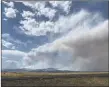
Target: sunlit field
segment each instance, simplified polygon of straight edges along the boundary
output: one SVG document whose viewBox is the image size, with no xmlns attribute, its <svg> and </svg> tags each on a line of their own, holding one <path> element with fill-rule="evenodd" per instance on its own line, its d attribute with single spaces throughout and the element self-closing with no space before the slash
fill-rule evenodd
<svg viewBox="0 0 109 87">
<path fill-rule="evenodd" d="M 61 73 L 63 72 L 59 73 L 55 73 L 49 72 L 51 73 L 43 72 L 32 72 L 18 73 L 14 72 L 12 73 L 8 72 L 10 73 L 6 72 L 2 72 L 2 86 L 108 86 L 108 72 L 73 72 L 63 73 L 65 72 Z"/>
</svg>

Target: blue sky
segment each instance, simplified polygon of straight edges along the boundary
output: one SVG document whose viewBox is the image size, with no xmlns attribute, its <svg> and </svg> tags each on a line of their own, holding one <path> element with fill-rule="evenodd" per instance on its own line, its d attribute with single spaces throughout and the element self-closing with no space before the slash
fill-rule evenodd
<svg viewBox="0 0 109 87">
<path fill-rule="evenodd" d="M 34 68 L 32 69 L 42 68 L 47 68 L 49 67 L 63 69 L 68 69 L 68 67 L 71 67 L 71 60 L 75 62 L 73 66 L 76 66 L 76 64 L 84 64 L 79 62 L 76 63 L 76 61 L 80 61 L 82 59 L 78 59 L 78 57 L 79 56 L 74 57 L 74 53 L 72 58 L 72 52 L 64 48 L 66 47 L 59 48 L 60 46 L 56 48 L 59 44 L 55 46 L 58 42 L 62 44 L 63 42 L 68 41 L 67 40 L 66 38 L 65 41 L 63 41 L 63 39 L 68 37 L 70 33 L 72 33 L 70 37 L 74 38 L 78 33 L 78 35 L 82 32 L 87 32 L 95 27 L 99 24 L 104 22 L 109 19 L 108 18 L 108 4 L 106 1 L 102 2 L 102 1 L 96 2 L 92 2 L 92 1 L 88 2 L 80 1 L 58 1 L 52 2 L 54 1 L 44 2 L 32 2 L 27 1 L 29 2 L 24 1 L 26 2 L 2 2 L 2 49 L 3 53 L 2 58 L 2 64 L 3 68 L 11 68 L 14 63 L 15 67 L 12 68 Z M 74 68 L 69 70 L 81 70 L 80 67 L 72 67 Z M 91 66 L 90 70 L 94 70 Z M 46 62 L 42 62 L 43 59 Z M 53 62 L 57 62 L 54 65 Z M 87 68 L 83 69 L 87 71 Z M 75 31 L 72 30 L 78 30 L 74 33 Z M 84 58 L 82 60 L 84 63 Z M 66 55 L 66 59 L 64 58 Z M 64 50 L 60 50 L 63 49 L 64 49 Z"/>
</svg>

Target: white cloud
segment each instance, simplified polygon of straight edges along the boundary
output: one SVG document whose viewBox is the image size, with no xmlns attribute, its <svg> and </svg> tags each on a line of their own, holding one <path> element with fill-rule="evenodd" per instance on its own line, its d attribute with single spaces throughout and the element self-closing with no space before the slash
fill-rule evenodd
<svg viewBox="0 0 109 87">
<path fill-rule="evenodd" d="M 2 41 L 2 45 L 7 48 L 15 49 L 15 48 L 14 44 L 11 43 L 7 41 L 3 40 Z"/>
<path fill-rule="evenodd" d="M 3 1 L 4 4 L 8 6 L 9 7 L 5 7 L 4 10 L 5 12 L 4 13 L 6 17 L 11 18 L 15 18 L 16 16 L 16 12 L 17 14 L 18 10 L 14 8 L 14 2 L 7 2 Z"/>
<path fill-rule="evenodd" d="M 13 7 L 12 8 L 14 7 L 14 3 L 12 2 L 8 2 L 2 1 L 3 3 L 9 7 Z"/>
<path fill-rule="evenodd" d="M 27 19 L 33 17 L 34 17 L 35 14 L 31 13 L 33 12 L 27 11 L 23 11 L 23 13 L 21 13 L 23 18 Z"/>
<path fill-rule="evenodd" d="M 22 24 L 22 26 L 19 27 L 22 30 L 22 32 L 25 32 L 26 34 L 30 34 L 31 35 L 35 33 L 36 28 L 38 26 L 38 24 L 35 19 L 31 18 L 32 19 L 22 20 L 20 21 L 20 24 Z M 26 31 L 26 32 L 25 31 Z"/>
<path fill-rule="evenodd" d="M 24 55 L 25 57 L 25 52 L 20 51 L 16 50 L 2 50 L 2 56 L 5 57 L 14 58 L 17 59 L 18 58 L 19 59 L 23 57 Z M 16 58 L 16 57 L 17 57 L 17 58 Z"/>
<path fill-rule="evenodd" d="M 71 4 L 70 6 L 71 2 L 71 1 L 49 1 L 49 2 L 53 7 L 57 7 L 64 10 L 66 13 L 69 13 L 70 9 Z"/>
<path fill-rule="evenodd" d="M 39 15 L 39 16 L 44 15 L 44 16 L 49 18 L 51 21 L 55 15 L 56 11 L 55 9 L 52 9 L 49 7 L 44 6 L 46 5 L 46 2 L 36 2 L 32 1 L 34 2 L 21 2 L 26 6 L 27 6 L 31 7 L 36 15 L 36 16 Z"/>
<path fill-rule="evenodd" d="M 20 40 L 16 39 L 11 36 L 9 35 L 11 34 L 5 33 L 3 34 L 2 35 L 2 45 L 8 48 L 15 49 L 20 47 L 21 46 L 27 46 L 27 43 L 30 43 L 28 42 L 29 40 L 25 42 L 23 42 Z"/>
<path fill-rule="evenodd" d="M 21 31 L 25 34 L 35 36 L 46 35 L 47 32 L 57 33 L 64 34 L 70 31 L 71 29 L 80 28 L 82 27 L 84 30 L 84 25 L 86 29 L 88 28 L 90 28 L 103 20 L 103 18 L 97 13 L 96 13 L 92 15 L 92 13 L 85 10 L 81 10 L 80 12 L 75 13 L 68 16 L 60 16 L 60 18 L 56 21 L 55 22 L 49 21 L 45 21 L 47 22 L 42 21 L 38 23 L 37 20 L 33 19 L 33 18 L 26 20 L 22 20 L 21 19 L 20 24 L 22 24 L 22 26 L 20 26 Z M 67 25 L 67 26 L 64 25 L 68 24 Z M 91 18 L 93 19 L 90 19 Z M 87 28 L 86 27 L 87 25 Z"/>
<path fill-rule="evenodd" d="M 9 35 L 11 34 L 5 33 L 3 34 L 2 35 L 2 40 L 6 40 L 4 41 L 9 42 L 16 41 L 12 38 L 13 37 Z"/>
<path fill-rule="evenodd" d="M 1 37 L 6 38 L 10 37 L 10 35 L 6 33 L 1 35 L 3 36 Z"/>
<path fill-rule="evenodd" d="M 49 8 L 45 7 L 47 8 L 40 8 L 39 11 L 39 15 L 44 15 L 44 16 L 49 18 L 51 21 L 55 15 L 56 11 L 56 10 Z"/>
<path fill-rule="evenodd" d="M 26 6 L 30 6 L 28 7 L 34 8 L 34 6 L 36 2 L 34 1 L 30 1 L 32 2 L 24 1 L 26 2 L 21 2 Z"/>
<path fill-rule="evenodd" d="M 22 24 L 22 26 L 20 26 L 20 28 L 22 31 L 24 33 L 28 35 L 36 36 L 45 35 L 46 35 L 46 32 L 51 31 L 53 31 L 50 29 L 54 29 L 52 27 L 54 26 L 53 22 L 48 22 L 50 21 L 38 23 L 36 20 L 31 18 L 32 19 L 26 20 L 22 20 L 21 19 L 20 24 Z"/>
<path fill-rule="evenodd" d="M 23 11 L 23 13 L 20 13 L 23 15 L 21 16 L 25 18 L 23 19 L 27 19 L 26 20 L 22 20 L 21 19 L 20 24 L 22 24 L 22 26 L 20 26 L 20 28 L 22 31 L 24 33 L 28 35 L 38 36 L 43 35 L 47 34 L 46 33 L 46 32 L 50 32 L 54 33 L 61 28 L 59 27 L 64 25 L 58 25 L 61 23 L 57 22 L 59 23 L 52 22 L 51 20 L 56 16 L 56 12 L 60 10 L 59 9 L 48 7 L 50 6 L 47 6 L 46 2 L 33 2 L 35 1 L 29 2 L 26 1 L 21 3 L 25 4 L 24 5 L 29 7 L 33 9 L 33 12 L 33 13 L 27 12 Z M 71 2 L 69 1 L 56 1 L 57 7 L 61 8 L 62 9 L 67 13 L 68 13 L 71 5 L 70 6 Z M 34 14 L 35 17 L 40 18 L 43 14 L 44 16 L 49 18 L 49 21 L 46 21 L 46 22 L 42 20 L 39 22 L 39 21 L 32 18 L 27 16 L 27 15 L 29 15 L 33 16 L 33 15 L 34 12 L 35 16 Z M 53 1 L 49 2 L 54 6 Z M 62 23 L 63 20 L 64 22 L 64 17 L 66 16 L 64 16 L 62 21 L 59 21 Z M 27 17 L 25 17 L 26 15 Z M 39 24 L 39 28 L 38 26 Z"/>
<path fill-rule="evenodd" d="M 10 49 L 15 49 L 16 47 L 16 46 L 13 42 L 12 43 L 13 39 L 9 34 L 5 33 L 6 34 L 2 34 L 2 46 L 3 46 Z M 14 39 L 14 41 L 15 41 L 15 40 Z"/>
<path fill-rule="evenodd" d="M 16 9 L 12 8 L 5 8 L 5 12 L 4 13 L 6 17 L 11 18 L 15 18 L 16 16 L 17 11 L 18 12 Z"/>
<path fill-rule="evenodd" d="M 33 9 L 37 12 L 36 10 L 39 10 L 37 11 L 41 14 L 39 15 L 44 15 L 50 18 L 53 17 L 51 18 L 53 18 L 55 14 L 56 11 L 61 11 L 59 9 L 63 10 L 64 12 L 69 13 L 71 5 L 71 1 L 49 1 L 50 4 L 54 7 L 60 8 L 58 9 L 54 8 L 50 9 L 52 8 L 46 6 L 46 2 L 48 1 L 42 2 L 37 2 L 33 1 L 29 2 L 25 1 L 27 2 L 21 2 L 26 6 L 31 7 Z M 46 13 L 46 14 L 45 15 L 45 13 Z M 52 17 L 50 17 L 50 16 L 51 16 Z"/>
</svg>

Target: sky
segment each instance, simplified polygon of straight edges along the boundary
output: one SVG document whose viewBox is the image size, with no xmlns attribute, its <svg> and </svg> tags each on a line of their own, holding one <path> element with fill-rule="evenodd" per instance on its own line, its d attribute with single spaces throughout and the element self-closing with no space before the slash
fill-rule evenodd
<svg viewBox="0 0 109 87">
<path fill-rule="evenodd" d="M 55 68 L 61 70 L 82 71 L 108 71 L 108 18 L 109 20 L 108 13 L 108 2 L 104 1 L 70 1 L 24 1 L 10 2 L 2 1 L 2 69 L 18 69 L 22 68 L 31 69 L 36 69 Z"/>
</svg>

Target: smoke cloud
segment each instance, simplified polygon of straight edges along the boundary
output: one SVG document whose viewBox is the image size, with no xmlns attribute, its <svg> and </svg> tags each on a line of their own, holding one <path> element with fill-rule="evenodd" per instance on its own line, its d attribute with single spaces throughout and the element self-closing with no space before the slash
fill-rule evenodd
<svg viewBox="0 0 109 87">
<path fill-rule="evenodd" d="M 23 66 L 26 68 L 34 69 L 41 68 L 56 68 L 62 70 L 82 71 L 108 71 L 108 20 L 104 20 L 100 15 L 95 13 L 95 14 L 91 15 L 93 14 L 87 11 L 83 10 L 76 14 L 76 18 L 77 18 L 76 22 L 74 21 L 75 17 L 74 13 L 70 16 L 64 18 L 59 19 L 58 24 L 62 22 L 61 28 L 65 30 L 66 28 L 66 33 L 64 32 L 62 36 L 54 41 L 50 43 L 48 43 L 37 48 L 32 49 L 23 59 Z M 67 23 L 66 25 L 63 23 Z M 80 18 L 82 19 L 77 19 Z"/>
</svg>

